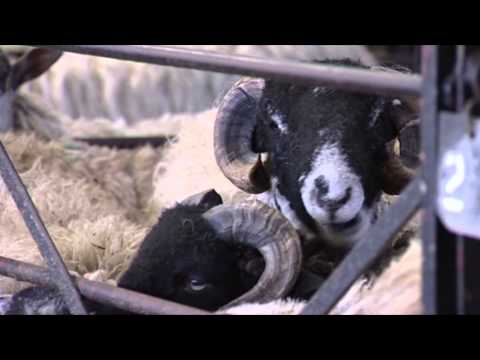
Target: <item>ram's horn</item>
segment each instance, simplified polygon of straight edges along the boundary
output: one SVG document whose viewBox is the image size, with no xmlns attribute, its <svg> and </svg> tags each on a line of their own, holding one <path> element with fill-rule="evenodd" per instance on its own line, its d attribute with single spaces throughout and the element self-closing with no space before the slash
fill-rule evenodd
<svg viewBox="0 0 480 360">
<path fill-rule="evenodd" d="M 391 105 L 388 117 L 392 119 L 397 138 L 386 145 L 387 159 L 382 170 L 382 174 L 383 190 L 387 193 L 393 195 L 398 195 L 414 177 L 416 173 L 416 169 L 420 164 L 420 130 L 419 107 L 419 102 L 411 98 L 402 98 L 394 101 L 397 103 Z M 399 154 L 395 150 L 395 141 L 398 139 L 400 145 Z"/>
<path fill-rule="evenodd" d="M 263 91 L 265 83 L 263 79 L 241 79 L 227 93 L 219 107 L 214 130 L 214 150 L 217 163 L 224 175 L 238 188 L 248 193 L 257 194 L 267 191 L 270 187 L 269 176 L 261 160 L 260 154 L 255 153 L 252 149 L 258 103 Z"/>
<path fill-rule="evenodd" d="M 265 269 L 256 285 L 250 290 L 224 307 L 225 308 L 248 302 L 264 303 L 286 296 L 295 283 L 301 270 L 302 260 L 301 243 L 296 231 L 279 212 L 257 201 L 246 201 L 239 204 L 218 206 L 205 213 L 204 217 L 216 231 L 223 240 L 247 244 L 257 249 L 262 255 L 265 261 Z"/>
</svg>

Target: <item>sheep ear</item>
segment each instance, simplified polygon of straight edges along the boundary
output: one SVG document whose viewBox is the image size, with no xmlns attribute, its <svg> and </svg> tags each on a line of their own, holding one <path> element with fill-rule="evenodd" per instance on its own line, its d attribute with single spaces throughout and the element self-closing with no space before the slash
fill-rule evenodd
<svg viewBox="0 0 480 360">
<path fill-rule="evenodd" d="M 223 204 L 223 201 L 220 195 L 214 190 L 211 190 L 205 193 L 204 193 L 199 202 L 199 205 L 205 207 L 203 208 L 209 209 L 219 205 Z"/>
<path fill-rule="evenodd" d="M 241 264 L 245 267 L 241 269 L 251 276 L 260 277 L 264 271 L 265 265 L 263 258 L 256 258 L 248 260 L 247 260 L 245 264 Z"/>
<path fill-rule="evenodd" d="M 223 204 L 223 201 L 220 195 L 213 189 L 196 194 L 182 201 L 183 205 L 195 206 L 199 206 L 207 210 L 219 205 Z"/>
<path fill-rule="evenodd" d="M 240 247 L 235 249 L 235 257 L 237 260 L 237 265 L 240 275 L 243 279 L 244 283 L 250 282 L 255 283 L 260 277 L 264 271 L 265 267 L 265 261 L 261 255 L 255 252 L 249 248 Z"/>
<path fill-rule="evenodd" d="M 324 282 L 325 278 L 318 275 L 305 269 L 300 273 L 296 283 L 290 292 L 289 297 L 307 300 L 311 298 Z"/>
<path fill-rule="evenodd" d="M 254 129 L 252 140 L 252 151 L 258 154 L 268 152 L 268 148 L 266 143 L 265 138 L 261 130 L 261 127 L 257 125 Z M 257 120 L 257 124 L 259 124 L 258 118 Z"/>
<path fill-rule="evenodd" d="M 35 48 L 24 55 L 18 62 L 13 65 L 7 84 L 9 89 L 13 90 L 17 90 L 21 85 L 38 77 L 44 73 L 55 63 L 59 60 L 63 53 L 61 51 L 50 49 Z"/>
</svg>

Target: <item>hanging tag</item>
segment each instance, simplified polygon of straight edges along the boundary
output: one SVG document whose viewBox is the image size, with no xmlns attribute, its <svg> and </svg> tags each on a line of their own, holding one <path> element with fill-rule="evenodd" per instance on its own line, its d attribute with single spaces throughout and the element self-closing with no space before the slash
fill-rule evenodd
<svg viewBox="0 0 480 360">
<path fill-rule="evenodd" d="M 445 114 L 441 118 L 441 125 L 439 171 L 437 207 L 440 219 L 446 228 L 453 232 L 461 235 L 480 239 L 480 120 L 473 121 L 475 137 L 471 137 L 468 131 L 471 119 L 467 113 L 460 114 Z"/>
</svg>

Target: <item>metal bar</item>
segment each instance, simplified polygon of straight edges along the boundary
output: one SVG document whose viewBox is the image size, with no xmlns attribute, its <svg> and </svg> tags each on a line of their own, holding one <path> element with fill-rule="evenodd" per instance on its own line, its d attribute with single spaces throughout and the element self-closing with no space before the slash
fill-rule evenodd
<svg viewBox="0 0 480 360">
<path fill-rule="evenodd" d="M 464 303 L 462 304 L 465 314 L 470 315 L 480 315 L 480 283 L 478 278 L 480 259 L 480 241 L 477 239 L 465 237 L 464 239 L 464 262 L 463 267 L 464 277 L 463 281 L 464 289 Z"/>
<path fill-rule="evenodd" d="M 438 85 L 438 46 L 429 45 L 427 46 L 422 46 L 422 74 L 423 78 L 422 117 L 421 139 L 422 147 L 422 153 L 425 159 L 423 169 L 423 178 L 428 188 L 428 192 L 424 199 L 422 216 L 422 254 L 423 258 L 422 271 L 422 299 L 425 314 L 435 314 L 437 311 L 437 284 L 436 280 L 437 268 L 437 249 L 436 245 L 437 231 L 436 207 L 437 165 L 436 155 L 437 147 Z"/>
<path fill-rule="evenodd" d="M 74 140 L 78 141 L 83 142 L 92 146 L 100 146 L 118 149 L 132 149 L 148 145 L 154 148 L 158 148 L 163 146 L 170 142 L 175 140 L 175 136 L 165 136 L 161 137 L 126 137 L 104 138 L 75 138 Z"/>
<path fill-rule="evenodd" d="M 142 314 L 159 315 L 213 315 L 213 313 L 160 299 L 150 296 L 110 285 L 72 276 L 74 282 L 83 296 L 93 301 L 112 306 L 131 312 Z M 2 257 L 0 257 L 0 274 L 5 276 L 14 278 L 19 281 L 24 281 L 47 287 L 54 287 L 55 283 L 50 277 L 48 269 L 30 264 Z"/>
<path fill-rule="evenodd" d="M 423 153 L 426 160 L 424 178 L 429 188 L 429 192 L 425 201 L 424 219 L 422 228 L 423 248 L 423 298 L 425 313 L 430 314 L 467 314 L 473 309 L 470 305 L 472 284 L 469 280 L 467 268 L 471 269 L 471 265 L 476 263 L 480 253 L 474 254 L 475 247 L 469 246 L 469 242 L 464 238 L 446 228 L 437 215 L 437 198 L 438 164 L 442 148 L 451 144 L 444 142 L 454 133 L 459 131 L 464 134 L 464 124 L 459 120 L 463 117 L 455 119 L 454 112 L 462 112 L 466 101 L 462 77 L 462 71 L 466 49 L 461 46 L 432 46 L 424 48 L 424 111 L 422 118 Z M 457 85 L 447 92 L 445 85 Z"/>
<path fill-rule="evenodd" d="M 456 63 L 455 67 L 456 87 L 456 111 L 459 112 L 463 110 L 464 105 L 465 101 L 464 86 L 464 79 L 463 75 L 465 64 L 465 54 L 466 50 L 465 46 L 460 45 L 456 47 Z"/>
<path fill-rule="evenodd" d="M 405 74 L 382 72 L 374 72 L 367 70 L 342 67 L 329 65 L 311 64 L 289 61 L 282 61 L 242 56 L 234 56 L 212 52 L 159 46 L 117 45 L 34 45 L 38 47 L 53 48 L 64 51 L 131 61 L 216 72 L 274 79 L 310 85 L 323 85 L 341 89 L 381 95 L 399 96 L 406 95 L 420 95 L 422 79 L 418 74 Z"/>
<path fill-rule="evenodd" d="M 424 292 L 424 297 L 428 300 L 427 304 L 431 306 L 426 310 L 431 314 L 480 314 L 480 288 L 478 280 L 478 266 L 480 258 L 480 242 L 460 235 L 450 228 L 446 227 L 440 220 L 434 210 L 435 203 L 432 203 L 432 210 L 427 215 L 426 219 L 430 228 L 428 233 L 436 236 L 426 237 L 424 241 L 430 244 L 430 255 L 426 260 L 427 265 L 431 265 L 430 271 L 424 274 L 424 282 L 427 287 Z M 429 117 L 430 123 L 425 125 L 428 129 L 428 137 L 432 137 L 437 143 L 436 147 L 431 149 L 430 161 L 433 171 L 437 169 L 432 167 L 437 164 L 443 151 L 453 145 L 460 137 L 468 134 L 468 121 L 465 117 L 465 103 L 470 101 L 472 97 L 464 78 L 464 70 L 465 58 L 471 47 L 460 46 L 439 46 L 436 50 L 436 64 L 432 67 L 435 71 L 435 86 L 439 89 L 447 89 L 439 93 L 435 99 L 437 108 L 435 112 L 435 121 Z M 438 175 L 436 170 L 434 174 L 427 174 L 435 182 Z M 435 189 L 432 193 L 432 202 L 436 199 Z"/>
<path fill-rule="evenodd" d="M 420 205 L 426 193 L 426 187 L 421 178 L 417 177 L 404 191 L 397 202 L 374 224 L 372 228 L 362 241 L 355 245 L 349 253 L 320 288 L 303 310 L 301 315 L 318 315 L 327 314 L 344 295 L 353 284 L 377 258 L 383 249 L 388 246 L 391 240 L 413 215 Z"/>
<path fill-rule="evenodd" d="M 30 197 L 27 190 L 16 171 L 14 166 L 3 144 L 0 141 L 0 173 L 6 186 L 15 202 L 27 226 L 50 270 L 49 274 L 54 281 L 57 288 L 64 297 L 65 302 L 72 314 L 79 315 L 86 315 L 80 296 L 67 270 L 65 265 L 39 215 L 37 210 Z"/>
<path fill-rule="evenodd" d="M 432 295 L 435 302 L 435 311 L 430 314 L 458 314 L 464 306 L 459 303 L 460 298 L 458 295 L 459 287 L 462 284 L 464 275 L 464 267 L 462 261 L 459 261 L 458 242 L 459 238 L 448 230 L 436 215 L 433 219 L 435 227 L 436 238 L 433 239 L 435 250 L 435 258 L 430 260 L 436 262 L 436 271 L 432 274 L 433 278 L 431 280 L 435 285 L 436 292 Z"/>
<path fill-rule="evenodd" d="M 459 237 L 456 243 L 456 247 L 455 251 L 456 255 L 456 260 L 455 264 L 456 266 L 455 270 L 456 278 L 455 280 L 456 284 L 456 302 L 457 314 L 461 315 L 465 315 L 465 306 L 466 302 L 465 293 L 466 288 L 465 277 L 465 238 Z"/>
<path fill-rule="evenodd" d="M 456 259 L 455 257 L 456 272 L 457 276 L 455 280 L 457 286 L 456 290 L 457 314 L 461 315 L 465 315 L 466 311 L 466 302 L 467 304 L 466 289 L 465 256 L 466 243 L 464 237 L 459 236 L 457 240 L 456 249 Z M 455 100 L 456 98 L 455 109 L 457 112 L 461 112 L 465 105 L 465 84 L 463 75 L 465 66 L 465 46 L 460 45 L 456 47 L 455 66 L 455 75 L 456 89 Z M 442 126 L 440 126 L 440 132 L 442 132 Z M 442 134 L 440 134 L 439 139 Z"/>
</svg>

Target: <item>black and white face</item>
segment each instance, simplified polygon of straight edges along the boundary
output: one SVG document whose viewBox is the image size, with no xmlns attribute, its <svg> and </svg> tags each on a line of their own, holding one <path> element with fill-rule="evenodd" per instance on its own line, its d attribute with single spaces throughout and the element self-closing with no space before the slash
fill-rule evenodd
<svg viewBox="0 0 480 360">
<path fill-rule="evenodd" d="M 364 236 L 376 217 L 376 209 L 381 195 L 380 164 L 385 158 L 384 144 L 393 138 L 393 131 L 382 118 L 382 110 L 386 100 L 380 97 L 336 91 L 323 87 L 312 87 L 281 84 L 267 81 L 259 107 L 257 119 L 258 128 L 255 140 L 258 148 L 268 153 L 271 176 L 271 190 L 258 198 L 280 210 L 300 232 L 307 236 L 321 233 L 325 239 L 336 245 L 350 245 Z"/>
</svg>

